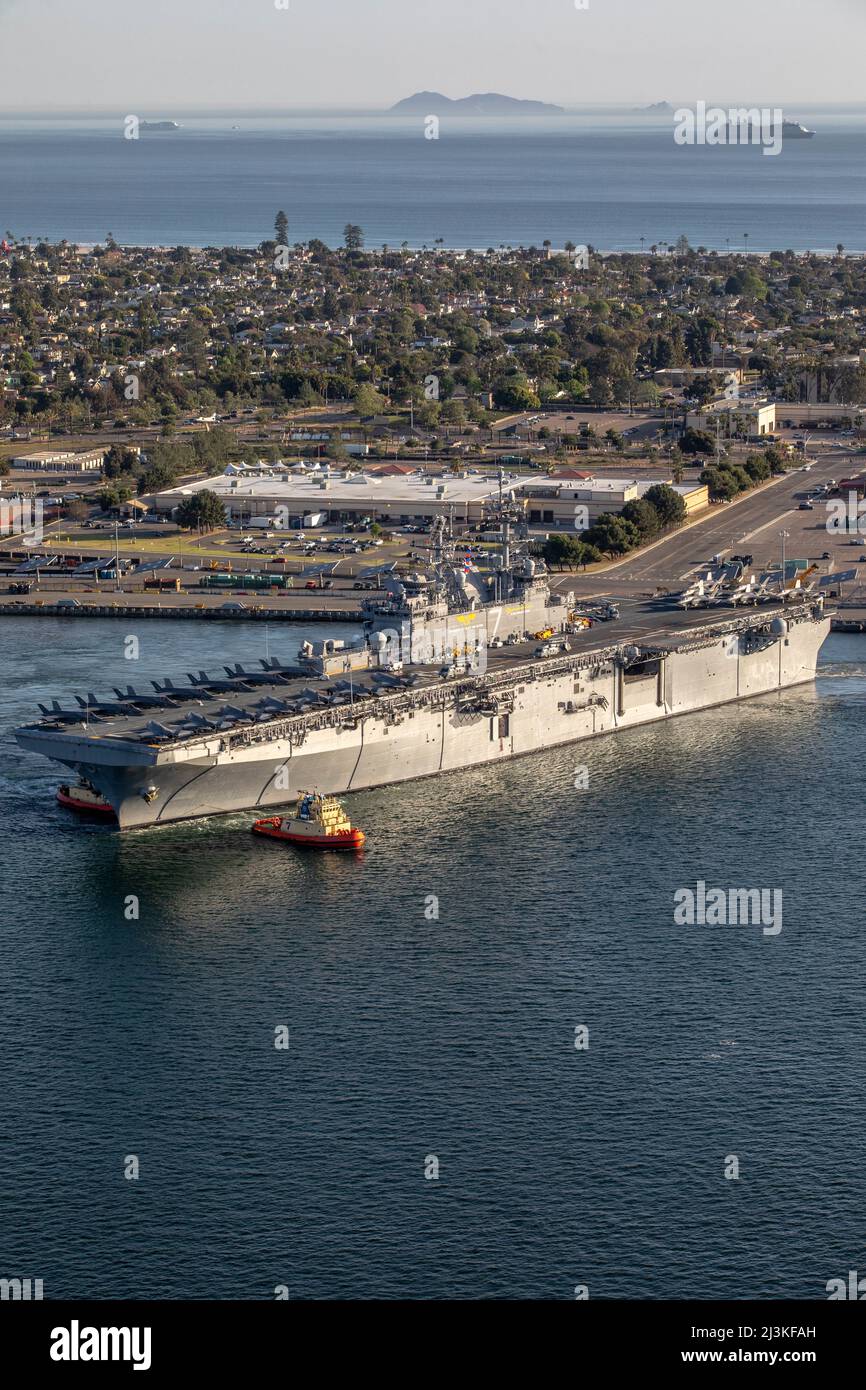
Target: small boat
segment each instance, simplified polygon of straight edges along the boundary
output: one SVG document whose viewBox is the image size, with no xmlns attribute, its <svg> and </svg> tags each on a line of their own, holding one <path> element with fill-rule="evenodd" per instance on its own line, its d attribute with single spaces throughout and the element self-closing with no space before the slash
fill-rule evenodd
<svg viewBox="0 0 866 1390">
<path fill-rule="evenodd" d="M 114 807 L 83 777 L 76 784 L 61 784 L 57 790 L 56 799 L 64 807 L 80 812 L 115 817 Z"/>
<path fill-rule="evenodd" d="M 252 833 L 310 848 L 334 850 L 356 850 L 362 848 L 366 838 L 364 832 L 352 825 L 341 803 L 337 798 L 310 792 L 301 792 L 294 813 L 289 816 L 275 816 L 256 821 L 252 827 Z"/>
</svg>

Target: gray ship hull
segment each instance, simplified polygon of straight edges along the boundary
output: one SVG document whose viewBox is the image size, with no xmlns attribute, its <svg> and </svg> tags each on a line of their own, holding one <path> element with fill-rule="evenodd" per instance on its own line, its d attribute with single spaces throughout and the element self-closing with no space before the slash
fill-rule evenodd
<svg viewBox="0 0 866 1390">
<path fill-rule="evenodd" d="M 35 725 L 17 731 L 20 743 L 82 774 L 112 803 L 122 830 L 242 810 L 266 810 L 288 803 L 303 789 L 342 793 L 491 764 L 522 755 L 773 692 L 812 680 L 830 623 L 817 609 L 775 624 L 741 620 L 690 633 L 664 650 L 610 649 L 506 666 L 483 676 L 405 691 L 365 704 L 299 716 L 226 735 L 211 735 L 165 748 Z"/>
</svg>

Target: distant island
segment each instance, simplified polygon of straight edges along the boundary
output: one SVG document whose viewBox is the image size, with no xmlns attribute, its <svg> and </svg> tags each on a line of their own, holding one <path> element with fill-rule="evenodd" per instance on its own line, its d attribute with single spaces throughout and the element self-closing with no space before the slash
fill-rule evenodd
<svg viewBox="0 0 866 1390">
<path fill-rule="evenodd" d="M 179 123 L 172 120 L 160 120 L 156 121 L 142 120 L 140 123 L 140 129 L 154 131 L 167 131 L 180 129 Z"/>
<path fill-rule="evenodd" d="M 663 100 L 645 107 L 635 108 L 635 113 L 648 114 L 665 114 L 672 113 L 674 109 L 670 103 Z"/>
<path fill-rule="evenodd" d="M 452 99 L 438 92 L 419 92 L 396 103 L 390 110 L 390 114 L 442 115 L 447 114 L 470 116 L 526 115 L 532 116 L 564 114 L 564 108 L 544 102 L 518 99 L 497 93 L 474 94 L 458 99 Z"/>
</svg>

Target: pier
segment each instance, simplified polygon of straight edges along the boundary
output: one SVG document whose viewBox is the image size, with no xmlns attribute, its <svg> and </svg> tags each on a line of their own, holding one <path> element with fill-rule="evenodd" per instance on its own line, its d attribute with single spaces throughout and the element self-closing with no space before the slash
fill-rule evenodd
<svg viewBox="0 0 866 1390">
<path fill-rule="evenodd" d="M 239 601 L 220 604 L 188 603 L 174 604 L 136 603 L 125 600 L 94 602 L 76 599 L 51 601 L 8 601 L 0 604 L 0 617 L 59 617 L 75 619 L 87 618 L 164 619 L 237 621 L 327 622 L 357 624 L 364 620 L 359 608 L 268 607 L 260 603 L 246 605 Z"/>
</svg>

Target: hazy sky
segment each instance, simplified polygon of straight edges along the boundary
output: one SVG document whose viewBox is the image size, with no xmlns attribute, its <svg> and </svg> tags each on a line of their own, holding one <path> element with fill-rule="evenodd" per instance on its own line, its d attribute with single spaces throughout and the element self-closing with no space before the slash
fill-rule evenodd
<svg viewBox="0 0 866 1390">
<path fill-rule="evenodd" d="M 437 89 L 451 96 L 487 90 L 562 103 L 681 101 L 788 103 L 862 101 L 866 96 L 862 77 L 866 30 L 866 0 L 588 0 L 588 9 L 578 10 L 574 0 L 286 0 L 217 0 L 0 0 L 0 107 L 35 109 L 87 106 L 167 114 L 187 106 L 385 106 L 418 89 Z"/>
</svg>

